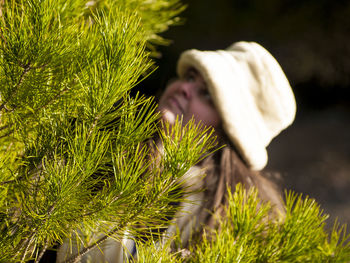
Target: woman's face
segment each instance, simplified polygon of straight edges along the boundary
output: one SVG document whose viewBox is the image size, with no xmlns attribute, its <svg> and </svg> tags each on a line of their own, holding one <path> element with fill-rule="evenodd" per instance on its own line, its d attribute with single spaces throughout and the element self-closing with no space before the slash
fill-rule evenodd
<svg viewBox="0 0 350 263">
<path fill-rule="evenodd" d="M 198 71 L 192 68 L 187 71 L 187 72 L 183 78 L 170 82 L 160 99 L 159 104 L 159 109 L 163 115 L 163 119 L 167 121 L 171 124 L 174 124 L 177 115 L 182 115 L 184 123 L 187 123 L 193 116 L 196 122 L 200 121 L 207 126 L 212 126 L 213 128 L 217 128 L 221 122 L 219 114 L 216 110 L 204 80 Z"/>
</svg>

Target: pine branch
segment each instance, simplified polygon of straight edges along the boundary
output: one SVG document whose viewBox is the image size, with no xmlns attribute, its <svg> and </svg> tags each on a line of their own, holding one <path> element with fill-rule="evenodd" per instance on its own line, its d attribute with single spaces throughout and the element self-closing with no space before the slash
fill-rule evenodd
<svg viewBox="0 0 350 263">
<path fill-rule="evenodd" d="M 87 10 L 85 0 L 67 1 L 24 1 L 8 0 L 1 6 L 0 57 L 0 81 L 3 86 L 0 110 L 2 114 L 1 138 L 6 144 L 16 141 L 16 147 L 7 154 L 2 151 L 0 157 L 11 158 L 10 162 L 5 162 L 1 169 L 7 169 L 0 183 L 1 188 L 6 197 L 1 197 L 1 211 L 11 211 L 6 216 L 6 222 L 0 222 L 4 233 L 10 233 L 0 241 L 0 257 L 5 261 L 26 260 L 34 255 L 37 263 L 50 245 L 65 238 L 72 231 L 80 227 L 92 230 L 102 217 L 107 222 L 119 222 L 118 227 L 106 236 L 117 234 L 126 224 L 126 220 L 148 222 L 159 220 L 159 216 L 148 211 L 162 210 L 167 199 L 163 197 L 172 186 L 168 185 L 166 189 L 161 189 L 161 180 L 156 180 L 153 186 L 160 196 L 142 199 L 146 193 L 141 185 L 132 186 L 131 182 L 142 184 L 137 178 L 143 170 L 136 155 L 126 162 L 119 160 L 125 172 L 132 166 L 134 179 L 129 179 L 130 173 L 121 174 L 118 187 L 106 187 L 105 192 L 96 194 L 101 200 L 94 200 L 95 192 L 107 179 L 103 178 L 112 160 L 115 148 L 135 153 L 136 145 L 148 139 L 154 134 L 157 118 L 154 105 L 148 100 L 138 97 L 131 99 L 128 95 L 131 89 L 152 71 L 153 62 L 149 58 L 149 51 L 145 50 L 147 40 L 167 29 L 180 7 L 177 0 L 151 2 L 145 6 L 143 0 L 121 1 L 104 0 Z M 125 205 L 133 201 L 134 211 L 123 211 Z M 93 173 L 102 169 L 101 178 L 94 178 Z M 119 190 L 119 186 L 128 188 L 130 196 Z M 120 215 L 107 214 L 117 207 Z M 114 108 L 115 101 L 121 101 L 122 107 Z M 31 61 L 24 66 L 18 61 Z M 17 178 L 10 178 L 12 169 Z M 124 159 L 122 151 L 117 158 Z M 108 125 L 117 117 L 115 124 Z"/>
</svg>

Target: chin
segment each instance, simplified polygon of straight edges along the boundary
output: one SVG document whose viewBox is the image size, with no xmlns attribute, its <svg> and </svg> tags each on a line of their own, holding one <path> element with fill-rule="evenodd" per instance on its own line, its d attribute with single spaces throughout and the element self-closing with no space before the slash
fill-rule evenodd
<svg viewBox="0 0 350 263">
<path fill-rule="evenodd" d="M 162 115 L 162 119 L 172 125 L 175 124 L 176 116 L 176 114 L 171 111 L 167 109 L 163 109 L 162 111 L 161 109 Z"/>
</svg>

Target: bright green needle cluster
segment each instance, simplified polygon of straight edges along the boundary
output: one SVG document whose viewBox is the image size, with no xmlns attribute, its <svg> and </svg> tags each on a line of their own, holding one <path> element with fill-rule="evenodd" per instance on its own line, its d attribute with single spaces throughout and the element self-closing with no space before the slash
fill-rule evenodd
<svg viewBox="0 0 350 263">
<path fill-rule="evenodd" d="M 169 195 L 174 188 L 179 189 L 178 178 L 185 173 L 184 169 L 174 171 L 170 167 L 183 163 L 192 166 L 207 149 L 203 142 L 191 160 L 166 156 L 159 158 L 161 163 L 168 163 L 161 169 L 150 169 L 154 161 L 147 143 L 158 131 L 158 116 L 153 99 L 140 96 L 130 97 L 130 90 L 155 68 L 150 57 L 157 44 L 165 42 L 158 34 L 179 22 L 177 15 L 185 8 L 176 0 L 131 0 L 127 1 L 97 0 L 10 0 L 1 2 L 0 7 L 0 235 L 0 262 L 23 262 L 33 259 L 38 262 L 46 250 L 69 239 L 77 233 L 81 233 L 81 251 L 91 249 L 103 240 L 92 238 L 92 233 L 102 233 L 117 238 L 123 235 L 126 229 L 136 237 L 145 234 L 144 226 L 160 228 L 165 222 L 164 218 L 175 209 L 167 203 L 179 201 L 181 194 Z M 172 140 L 168 137 L 163 137 L 164 143 Z"/>
<path fill-rule="evenodd" d="M 191 255 L 185 262 L 316 262 L 350 262 L 350 248 L 349 239 L 344 226 L 340 227 L 336 224 L 329 235 L 325 227 L 326 216 L 314 200 L 291 192 L 286 193 L 286 200 L 285 205 L 286 213 L 277 219 L 271 216 L 272 211 L 269 203 L 260 203 L 255 189 L 247 191 L 238 185 L 236 192 L 229 195 L 229 204 L 226 217 L 219 219 L 220 223 L 219 229 L 209 235 L 205 236 L 203 242 L 192 248 Z"/>
<path fill-rule="evenodd" d="M 256 189 L 245 190 L 240 183 L 233 194 L 229 193 L 229 205 L 225 210 L 225 216 L 218 216 L 218 229 L 207 230 L 202 239 L 198 240 L 187 249 L 171 250 L 171 242 L 176 241 L 176 237 L 161 243 L 149 242 L 139 244 L 138 256 L 139 262 L 164 262 L 176 263 L 180 262 L 195 263 L 201 262 L 208 263 L 217 262 L 226 263 L 239 262 L 244 263 L 269 262 L 273 263 L 282 262 L 311 262 L 315 263 L 324 262 L 335 262 L 339 263 L 350 262 L 350 245 L 349 241 L 350 235 L 346 233 L 346 227 L 335 223 L 331 232 L 325 228 L 325 221 L 328 217 L 314 200 L 291 192 L 286 192 L 285 212 L 276 217 L 269 203 L 262 203 L 258 197 Z"/>
</svg>

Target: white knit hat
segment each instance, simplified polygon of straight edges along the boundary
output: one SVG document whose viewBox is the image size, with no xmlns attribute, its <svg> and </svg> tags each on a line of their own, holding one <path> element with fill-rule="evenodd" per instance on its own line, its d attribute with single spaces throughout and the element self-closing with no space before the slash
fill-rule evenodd
<svg viewBox="0 0 350 263">
<path fill-rule="evenodd" d="M 237 42 L 225 50 L 209 51 L 187 50 L 180 56 L 177 67 L 178 76 L 183 77 L 188 69 L 192 67 L 200 72 L 208 87 L 210 93 L 223 122 L 223 128 L 227 135 L 251 169 L 256 170 L 262 170 L 267 162 L 267 154 L 266 147 L 274 137 L 293 122 L 296 110 L 296 105 L 293 93 L 289 83 L 279 64 L 270 53 L 257 43 L 251 42 Z"/>
</svg>

